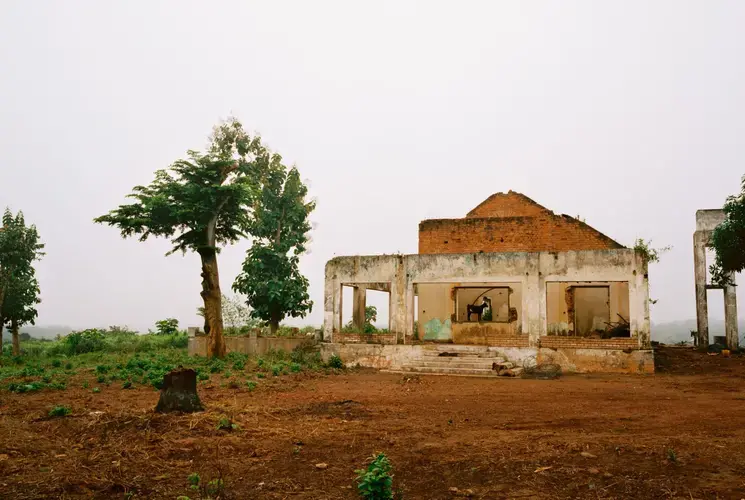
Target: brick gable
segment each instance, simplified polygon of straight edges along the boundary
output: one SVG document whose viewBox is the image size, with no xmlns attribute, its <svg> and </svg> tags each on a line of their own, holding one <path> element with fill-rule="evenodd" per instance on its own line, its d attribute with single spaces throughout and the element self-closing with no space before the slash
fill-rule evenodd
<svg viewBox="0 0 745 500">
<path fill-rule="evenodd" d="M 499 193 L 493 195 L 471 211 L 465 219 L 435 219 L 422 221 L 419 226 L 419 254 L 497 252 L 526 252 L 619 249 L 623 246 L 583 222 L 565 215 L 557 215 L 522 194 L 511 192 L 505 194 Z"/>
</svg>

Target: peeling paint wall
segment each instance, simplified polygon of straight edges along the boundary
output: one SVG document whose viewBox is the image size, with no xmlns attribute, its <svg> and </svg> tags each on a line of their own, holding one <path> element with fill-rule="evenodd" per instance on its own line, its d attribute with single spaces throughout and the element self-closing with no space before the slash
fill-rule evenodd
<svg viewBox="0 0 745 500">
<path fill-rule="evenodd" d="M 529 335 L 531 343 L 537 345 L 541 336 L 548 334 L 547 283 L 558 282 L 624 282 L 628 284 L 628 318 L 632 336 L 638 339 L 640 347 L 649 347 L 649 318 L 647 268 L 642 258 L 629 249 L 615 249 L 561 252 L 448 254 L 438 255 L 394 255 L 339 257 L 330 260 L 326 267 L 326 284 L 324 302 L 324 337 L 330 339 L 340 328 L 340 300 L 341 284 L 391 282 L 391 330 L 397 334 L 399 342 L 405 342 L 413 335 L 414 313 L 414 284 L 418 284 L 420 305 L 419 318 L 420 327 L 435 316 L 427 318 L 422 302 L 425 284 L 438 284 L 450 287 L 452 283 L 520 283 L 522 292 L 520 325 L 521 331 Z M 443 324 L 445 318 L 438 317 Z"/>
</svg>

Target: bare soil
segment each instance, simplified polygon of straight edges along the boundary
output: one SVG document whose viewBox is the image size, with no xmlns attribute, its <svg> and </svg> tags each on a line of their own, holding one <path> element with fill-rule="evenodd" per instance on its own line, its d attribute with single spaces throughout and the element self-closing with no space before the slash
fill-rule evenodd
<svg viewBox="0 0 745 500">
<path fill-rule="evenodd" d="M 11 499 L 64 498 L 126 498 L 170 498 L 199 496 L 188 489 L 187 476 L 196 471 L 204 481 L 221 476 L 226 484 L 224 498 L 356 498 L 354 474 L 374 452 L 386 452 L 395 468 L 394 486 L 405 498 L 432 499 L 461 497 L 539 499 L 572 498 L 675 498 L 686 499 L 745 498 L 745 357 L 710 356 L 687 349 L 670 347 L 657 350 L 658 370 L 655 376 L 575 375 L 552 380 L 488 379 L 435 376 L 408 377 L 364 371 L 334 376 L 297 375 L 274 380 L 255 391 L 223 388 L 216 382 L 198 389 L 207 411 L 190 415 L 161 415 L 153 412 L 159 394 L 151 388 L 122 389 L 112 385 L 95 394 L 78 386 L 59 392 L 0 394 L 0 497 Z M 72 407 L 71 417 L 47 418 L 48 410 L 59 403 Z M 241 427 L 232 431 L 215 429 L 223 414 Z"/>
</svg>

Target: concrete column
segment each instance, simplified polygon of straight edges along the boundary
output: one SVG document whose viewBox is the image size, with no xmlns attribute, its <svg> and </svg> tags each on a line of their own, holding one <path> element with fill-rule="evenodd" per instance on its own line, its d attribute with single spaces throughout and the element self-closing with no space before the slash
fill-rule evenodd
<svg viewBox="0 0 745 500">
<path fill-rule="evenodd" d="M 390 300 L 390 325 L 391 331 L 397 333 L 397 340 L 401 340 L 406 331 L 407 309 L 407 279 L 404 261 L 404 257 L 399 255 L 393 282 L 391 283 Z"/>
<path fill-rule="evenodd" d="M 409 282 L 406 288 L 406 317 L 404 341 L 405 345 L 407 342 L 407 338 L 413 341 L 414 331 L 415 309 L 415 295 L 413 282 Z"/>
<path fill-rule="evenodd" d="M 697 326 L 699 347 L 704 348 L 709 345 L 708 314 L 707 292 L 706 285 L 706 236 L 701 232 L 697 230 L 694 234 L 694 266 L 696 301 Z"/>
<path fill-rule="evenodd" d="M 325 278 L 324 297 L 324 312 L 323 339 L 326 341 L 333 341 L 333 332 L 335 328 L 338 328 L 339 316 L 335 314 L 337 296 L 340 292 L 340 287 L 334 278 L 329 274 L 327 268 L 327 273 Z"/>
<path fill-rule="evenodd" d="M 531 253 L 528 258 L 528 270 L 525 277 L 524 298 L 523 303 L 524 305 L 523 314 L 527 319 L 528 328 L 527 332 L 522 332 L 529 335 L 530 345 L 535 346 L 539 342 L 541 331 L 541 302 L 546 300 L 545 293 L 545 285 L 542 290 L 540 283 L 543 281 L 540 275 L 539 257 L 539 253 Z M 540 297 L 543 292 L 543 299 Z"/>
<path fill-rule="evenodd" d="M 726 341 L 728 349 L 733 350 L 739 349 L 737 306 L 736 288 L 734 285 L 734 280 L 735 278 L 734 273 L 730 275 L 730 282 L 733 284 L 724 287 L 725 328 L 726 336 Z"/>
<path fill-rule="evenodd" d="M 364 285 L 358 285 L 353 288 L 353 324 L 355 328 L 361 329 L 365 326 L 366 316 L 365 312 L 366 308 L 366 289 Z"/>
</svg>

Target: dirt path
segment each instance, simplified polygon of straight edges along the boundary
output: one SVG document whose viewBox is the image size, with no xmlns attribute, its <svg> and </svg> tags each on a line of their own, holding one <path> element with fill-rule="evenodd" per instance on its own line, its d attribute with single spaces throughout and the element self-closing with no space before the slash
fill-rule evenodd
<svg viewBox="0 0 745 500">
<path fill-rule="evenodd" d="M 222 473 L 229 498 L 355 498 L 354 473 L 373 452 L 386 452 L 395 468 L 394 486 L 408 498 L 450 498 L 471 493 L 474 498 L 745 498 L 745 358 L 713 359 L 669 349 L 662 356 L 664 371 L 654 376 L 568 376 L 552 381 L 439 377 L 412 378 L 368 372 L 316 378 L 301 376 L 274 382 L 276 388 L 256 390 L 219 388 L 218 384 L 199 388 L 208 412 L 187 416 L 154 415 L 158 392 L 147 388 L 128 390 L 110 387 L 97 394 L 73 387 L 63 392 L 0 395 L 0 498 L 125 498 L 125 491 L 137 493 L 130 498 L 175 498 L 179 495 L 197 496 L 188 490 L 187 475 L 197 471 L 205 481 Z M 43 415 L 55 404 L 67 404 L 74 410 L 71 417 L 50 420 Z M 234 432 L 216 431 L 217 421 L 224 413 L 241 427 Z M 697 375 L 679 375 L 689 363 L 698 364 Z"/>
</svg>

